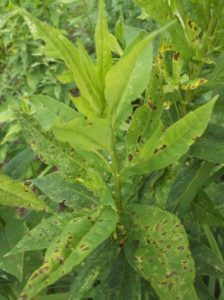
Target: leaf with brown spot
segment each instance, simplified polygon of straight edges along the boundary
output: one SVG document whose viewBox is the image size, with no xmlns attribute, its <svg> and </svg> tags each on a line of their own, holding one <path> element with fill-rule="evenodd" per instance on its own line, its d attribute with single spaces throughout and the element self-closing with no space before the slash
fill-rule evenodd
<svg viewBox="0 0 224 300">
<path fill-rule="evenodd" d="M 155 206 L 137 205 L 133 205 L 126 211 L 127 229 L 128 234 L 127 239 L 127 246 L 132 254 L 134 267 L 145 280 L 149 281 L 161 299 L 172 300 L 179 296 L 183 299 L 196 299 L 192 296 L 194 292 L 193 286 L 195 273 L 194 264 L 189 247 L 187 236 L 184 228 L 176 216 Z M 174 231 L 175 224 L 178 224 L 178 228 L 175 228 L 175 235 Z M 138 239 L 138 244 L 134 243 Z M 183 265 L 183 261 L 187 262 Z"/>
</svg>

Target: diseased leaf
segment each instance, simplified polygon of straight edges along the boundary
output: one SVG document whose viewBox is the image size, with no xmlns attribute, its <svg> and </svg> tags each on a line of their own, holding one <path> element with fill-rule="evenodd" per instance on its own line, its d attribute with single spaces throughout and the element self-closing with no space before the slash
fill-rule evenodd
<svg viewBox="0 0 224 300">
<path fill-rule="evenodd" d="M 106 79 L 105 95 L 108 107 L 108 114 L 112 114 L 113 123 L 119 126 L 121 122 L 126 120 L 131 111 L 131 102 L 141 95 L 141 94 L 145 89 L 149 80 L 151 74 L 153 53 L 152 52 L 152 41 L 156 34 L 152 34 L 139 42 L 135 46 L 135 47 L 114 66 L 110 70 L 107 74 Z"/>
<path fill-rule="evenodd" d="M 42 161 L 48 165 L 55 165 L 61 170 L 65 173 L 69 175 L 73 174 L 77 174 L 84 166 L 82 161 L 77 155 L 73 153 L 71 149 L 66 148 L 66 146 L 63 146 L 56 141 L 52 136 L 45 133 L 41 130 L 39 124 L 31 118 L 27 116 L 23 115 L 24 116 L 20 116 L 20 120 L 22 128 L 23 133 L 26 140 L 30 145 L 35 154 L 37 154 Z"/>
<path fill-rule="evenodd" d="M 27 148 L 20 152 L 16 155 L 5 165 L 3 169 L 5 174 L 11 177 L 13 177 L 13 179 L 19 179 L 23 178 L 23 177 L 31 163 L 32 163 L 35 157 L 35 155 L 33 151 L 29 148 Z"/>
<path fill-rule="evenodd" d="M 70 295 L 68 299 L 70 300 L 77 299 L 81 299 L 88 296 L 86 295 L 92 292 L 95 294 L 95 290 L 99 288 L 100 290 L 103 283 L 103 280 L 109 272 L 115 258 L 117 250 L 116 243 L 113 241 L 106 241 L 100 246 L 85 260 L 83 265 L 78 269 L 78 273 L 71 287 Z"/>
<path fill-rule="evenodd" d="M 131 162 L 129 167 L 123 173 L 130 174 L 138 174 L 150 172 L 164 168 L 169 165 L 175 162 L 182 156 L 186 153 L 197 137 L 201 136 L 206 128 L 211 116 L 212 110 L 216 100 L 216 98 L 207 103 L 203 105 L 194 111 L 189 113 L 184 117 L 172 125 L 167 129 L 165 131 L 158 140 L 156 147 L 154 148 L 154 152 L 152 155 L 149 151 L 149 157 L 147 157 L 147 153 L 145 153 L 145 157 L 138 162 L 132 165 Z M 150 139 L 149 144 L 150 146 Z"/>
<path fill-rule="evenodd" d="M 158 208 L 154 206 L 138 205 L 134 205 L 127 209 L 126 213 L 128 217 L 128 239 L 129 243 L 137 239 L 138 243 L 134 248 L 135 249 L 133 254 L 135 262 L 135 266 L 141 276 L 148 281 L 150 281 L 154 289 L 161 299 L 197 299 L 194 295 L 193 285 L 195 273 L 194 264 L 190 251 L 186 232 L 179 219 L 174 215 Z"/>
<path fill-rule="evenodd" d="M 97 201 L 93 195 L 83 186 L 81 184 L 66 180 L 63 176 L 56 172 L 57 173 L 52 173 L 42 177 L 33 180 L 34 185 L 37 187 L 45 194 L 54 202 L 59 203 L 63 203 L 67 206 L 72 207 L 76 209 L 88 204 L 97 203 Z"/>
<path fill-rule="evenodd" d="M 44 249 L 48 247 L 54 238 L 60 234 L 63 229 L 63 228 L 71 218 L 71 214 L 64 214 L 60 215 L 52 216 L 48 218 L 43 218 L 40 223 L 31 230 L 27 232 L 26 233 L 23 237 L 7 255 L 8 256 L 14 255 L 20 253 L 26 252 L 27 251 Z"/>
<path fill-rule="evenodd" d="M 48 206 L 35 195 L 30 188 L 25 185 L 19 181 L 14 180 L 7 176 L 2 174 L 0 174 L 0 183 L 1 181 L 0 190 L 0 205 L 15 206 L 21 207 L 24 208 L 30 208 L 34 210 L 41 211 L 49 211 L 49 210 Z"/>
<path fill-rule="evenodd" d="M 54 239 L 48 248 L 45 255 L 45 260 L 42 266 L 32 274 L 28 282 L 19 299 L 31 299 L 36 295 L 44 288 L 50 285 L 56 281 L 61 277 L 71 272 L 73 268 L 78 266 L 84 259 L 112 234 L 116 227 L 118 221 L 118 217 L 117 213 L 108 207 L 107 208 L 99 209 L 93 214 L 83 217 L 74 219 L 65 226 L 61 234 Z"/>
<path fill-rule="evenodd" d="M 140 0 L 135 0 L 136 4 L 140 6 L 149 16 L 159 24 L 163 25 L 170 21 L 174 19 L 178 19 L 178 23 L 176 23 L 174 27 L 170 27 L 167 31 L 169 32 L 169 36 L 164 37 L 168 43 L 172 42 L 176 50 L 182 54 L 184 58 L 189 59 L 193 54 L 193 46 L 186 31 L 186 26 L 183 17 L 185 18 L 187 17 L 183 16 L 179 10 L 179 6 L 176 1 L 170 2 L 166 0 L 159 0 L 155 2 L 154 1 Z M 181 7 L 185 4 L 181 3 Z"/>
</svg>

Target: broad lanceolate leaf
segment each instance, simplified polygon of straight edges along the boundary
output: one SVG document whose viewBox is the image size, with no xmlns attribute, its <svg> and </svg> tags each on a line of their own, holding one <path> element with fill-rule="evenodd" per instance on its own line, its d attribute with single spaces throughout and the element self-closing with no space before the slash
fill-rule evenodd
<svg viewBox="0 0 224 300">
<path fill-rule="evenodd" d="M 21 9 L 17 11 L 23 16 L 27 23 L 31 32 L 35 38 L 44 40 L 46 44 L 46 52 L 48 56 L 61 59 L 63 60 L 68 68 L 71 72 L 74 80 L 79 88 L 82 95 L 85 99 L 90 107 L 96 115 L 100 115 L 102 111 L 103 106 L 99 92 L 96 89 L 92 81 L 89 77 L 85 63 L 80 55 L 79 51 L 60 31 L 46 24 L 41 22 L 37 19 L 33 17 L 27 12 Z"/>
<path fill-rule="evenodd" d="M 69 175 L 78 173 L 84 165 L 81 159 L 73 153 L 71 149 L 67 149 L 66 146 L 62 147 L 53 137 L 42 132 L 39 125 L 36 121 L 29 117 L 24 115 L 25 116 L 20 116 L 20 122 L 22 127 L 22 131 L 26 140 L 30 145 L 35 154 L 37 154 L 41 160 L 45 163 L 49 165 L 56 166 L 65 173 Z"/>
<path fill-rule="evenodd" d="M 107 73 L 106 80 L 105 95 L 108 107 L 108 115 L 112 114 L 113 121 L 116 126 L 120 124 L 121 122 L 126 120 L 131 111 L 131 102 L 141 95 L 141 94 L 145 89 L 149 80 L 151 72 L 152 66 L 153 52 L 152 45 L 152 41 L 156 34 L 153 34 L 137 43 L 129 53 L 125 56 Z"/>
<path fill-rule="evenodd" d="M 134 205 L 127 210 L 127 214 L 129 222 L 128 229 L 128 238 L 129 242 L 138 240 L 138 244 L 134 248 L 134 263 L 136 268 L 143 278 L 151 282 L 153 287 L 161 299 L 173 300 L 174 299 L 195 299 L 193 286 L 195 269 L 194 271 L 194 263 L 189 250 L 187 235 L 180 221 L 176 216 L 157 207 L 153 206 L 138 205 Z"/>
<path fill-rule="evenodd" d="M 106 74 L 112 65 L 112 59 L 109 40 L 109 34 L 107 22 L 105 15 L 105 7 L 104 0 L 100 0 L 99 3 L 99 13 L 98 20 L 95 33 L 95 40 L 97 59 L 97 67 L 100 79 L 102 84 L 102 88 L 104 88 L 104 83 Z"/>
<path fill-rule="evenodd" d="M 175 162 L 188 151 L 189 148 L 195 141 L 205 130 L 210 119 L 213 107 L 215 103 L 216 99 L 214 99 L 200 107 L 194 111 L 189 113 L 184 117 L 169 127 L 161 136 L 156 144 L 154 148 L 154 152 L 150 151 L 147 157 L 147 152 L 145 151 L 144 155 L 139 162 L 133 163 L 123 172 L 130 175 L 137 174 L 146 173 L 161 169 Z M 150 146 L 150 139 L 149 144 Z"/>
<path fill-rule="evenodd" d="M 48 211 L 49 209 L 46 204 L 36 197 L 36 196 L 27 186 L 20 182 L 12 179 L 9 177 L 2 174 L 0 174 L 0 183 L 1 181 L 0 190 L 0 205 L 15 206 L 26 208 L 30 208 L 39 211 L 44 210 Z"/>
<path fill-rule="evenodd" d="M 110 208 L 107 207 L 99 209 L 93 214 L 83 217 L 74 219 L 65 226 L 64 229 L 60 235 L 54 239 L 46 251 L 45 260 L 41 267 L 33 273 L 19 299 L 25 299 L 30 300 L 44 288 L 58 280 L 59 278 L 72 271 L 73 268 L 77 266 L 94 250 L 105 240 L 110 236 L 115 229 L 118 221 L 118 214 Z"/>
</svg>

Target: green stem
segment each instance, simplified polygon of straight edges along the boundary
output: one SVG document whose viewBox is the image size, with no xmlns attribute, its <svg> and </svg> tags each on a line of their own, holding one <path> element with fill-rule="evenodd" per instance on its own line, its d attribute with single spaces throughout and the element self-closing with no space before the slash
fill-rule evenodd
<svg viewBox="0 0 224 300">
<path fill-rule="evenodd" d="M 121 184 L 119 170 L 117 156 L 115 146 L 115 139 L 113 127 L 111 125 L 111 138 L 110 153 L 112 161 L 111 166 L 113 176 L 114 180 L 115 188 L 115 201 L 118 211 L 121 212 L 122 210 L 122 205 L 121 188 Z"/>
</svg>

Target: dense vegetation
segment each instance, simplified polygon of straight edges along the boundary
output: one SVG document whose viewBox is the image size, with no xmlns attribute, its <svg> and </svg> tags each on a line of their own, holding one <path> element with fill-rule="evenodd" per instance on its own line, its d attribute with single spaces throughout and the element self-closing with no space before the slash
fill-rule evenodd
<svg viewBox="0 0 224 300">
<path fill-rule="evenodd" d="M 224 300 L 224 235 L 222 230 L 224 223 L 224 102 L 224 8 L 222 0 L 197 1 L 193 0 L 77 1 L 73 0 L 35 1 L 4 1 L 0 2 L 0 71 L 1 75 L 0 96 L 0 181 L 0 300 L 91 300 L 163 299 L 170 300 Z"/>
</svg>

